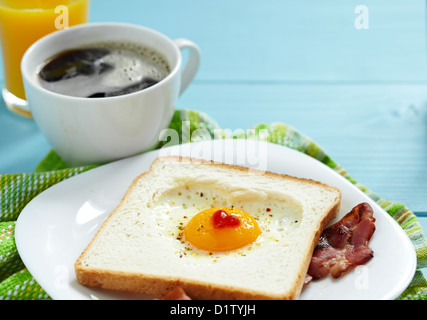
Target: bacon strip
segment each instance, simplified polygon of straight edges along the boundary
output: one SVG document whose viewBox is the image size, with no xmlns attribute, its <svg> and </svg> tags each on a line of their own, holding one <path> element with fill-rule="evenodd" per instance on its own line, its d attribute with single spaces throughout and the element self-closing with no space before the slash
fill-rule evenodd
<svg viewBox="0 0 427 320">
<path fill-rule="evenodd" d="M 368 203 L 361 203 L 355 207 L 338 222 L 325 229 L 320 237 L 313 254 L 306 278 L 305 285 L 309 284 L 312 279 L 319 279 L 331 274 L 332 278 L 338 278 L 356 266 L 366 264 L 373 256 L 373 251 L 368 245 L 371 238 L 375 230 L 375 221 L 372 208 Z"/>
<path fill-rule="evenodd" d="M 185 292 L 180 286 L 176 286 L 176 287 L 157 300 L 192 300 Z"/>
</svg>

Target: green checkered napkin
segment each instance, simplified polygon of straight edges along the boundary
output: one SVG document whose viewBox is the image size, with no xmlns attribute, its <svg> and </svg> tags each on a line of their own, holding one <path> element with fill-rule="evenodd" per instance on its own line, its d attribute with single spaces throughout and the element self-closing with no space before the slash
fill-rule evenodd
<svg viewBox="0 0 427 320">
<path fill-rule="evenodd" d="M 52 150 L 33 173 L 10 174 L 0 175 L 0 202 L 1 206 L 0 217 L 0 300 L 7 299 L 25 299 L 46 300 L 51 299 L 27 270 L 19 256 L 15 243 L 14 233 L 16 220 L 26 204 L 44 190 L 61 181 L 91 169 L 96 166 L 89 166 L 73 168 L 67 168 L 65 164 Z M 282 123 L 274 123 L 272 124 L 260 124 L 254 127 L 254 132 L 267 132 L 267 141 L 290 147 L 306 154 L 322 162 L 342 175 L 363 191 L 389 213 L 408 235 L 412 242 L 416 251 L 418 261 L 416 274 L 408 287 L 398 299 L 427 300 L 427 282 L 421 270 L 427 267 L 427 240 L 419 223 L 416 216 L 403 204 L 391 202 L 383 199 L 357 182 L 340 166 L 336 163 L 314 142 L 291 127 Z M 193 132 L 198 129 L 204 129 L 196 132 L 208 132 L 211 138 L 225 137 L 248 138 L 246 132 L 232 132 L 220 129 L 216 123 L 206 115 L 192 110 L 177 110 L 174 115 L 170 127 L 178 131 L 180 138 L 179 143 L 189 142 Z M 194 134 L 191 140 L 196 136 L 198 140 L 206 139 L 206 135 L 200 134 Z M 170 141 L 159 142 L 159 148 L 166 143 L 170 146 Z"/>
</svg>

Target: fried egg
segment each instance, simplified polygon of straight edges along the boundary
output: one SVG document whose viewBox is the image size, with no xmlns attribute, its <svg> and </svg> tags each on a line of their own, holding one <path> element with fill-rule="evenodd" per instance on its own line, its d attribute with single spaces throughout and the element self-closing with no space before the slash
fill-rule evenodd
<svg viewBox="0 0 427 320">
<path fill-rule="evenodd" d="M 180 187 L 174 187 L 156 198 L 153 204 L 153 216 L 157 221 L 157 229 L 161 236 L 170 238 L 176 254 L 181 258 L 192 257 L 209 257 L 214 263 L 226 256 L 245 256 L 254 250 L 279 244 L 289 234 L 296 231 L 301 221 L 302 206 L 294 199 L 278 193 L 267 194 L 249 189 L 222 190 L 208 185 L 199 184 L 195 185 L 187 184 Z"/>
</svg>

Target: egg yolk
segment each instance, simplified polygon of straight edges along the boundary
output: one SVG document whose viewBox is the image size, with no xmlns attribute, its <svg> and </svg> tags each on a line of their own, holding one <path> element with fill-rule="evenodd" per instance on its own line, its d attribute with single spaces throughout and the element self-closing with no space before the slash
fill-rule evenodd
<svg viewBox="0 0 427 320">
<path fill-rule="evenodd" d="M 244 211 L 236 208 L 220 207 L 216 207 L 201 211 L 192 218 L 184 228 L 183 232 L 185 240 L 189 242 L 199 249 L 210 251 L 227 251 L 240 248 L 250 244 L 257 239 L 261 232 L 257 222 L 251 215 Z"/>
</svg>

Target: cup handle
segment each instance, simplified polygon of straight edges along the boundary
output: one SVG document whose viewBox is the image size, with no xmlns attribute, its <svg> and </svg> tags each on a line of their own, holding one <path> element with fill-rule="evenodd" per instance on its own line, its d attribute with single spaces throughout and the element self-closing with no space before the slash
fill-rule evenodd
<svg viewBox="0 0 427 320">
<path fill-rule="evenodd" d="M 1 92 L 6 105 L 11 111 L 17 114 L 28 118 L 32 118 L 32 114 L 29 105 L 27 101 L 19 98 L 14 95 L 11 93 L 5 88 L 3 88 Z"/>
<path fill-rule="evenodd" d="M 182 70 L 181 80 L 180 95 L 182 94 L 194 78 L 198 70 L 200 64 L 200 60 L 201 56 L 200 51 L 197 45 L 191 41 L 183 38 L 179 38 L 174 40 L 175 44 L 177 45 L 180 50 L 189 49 L 189 55 L 187 63 L 183 71 Z"/>
</svg>

